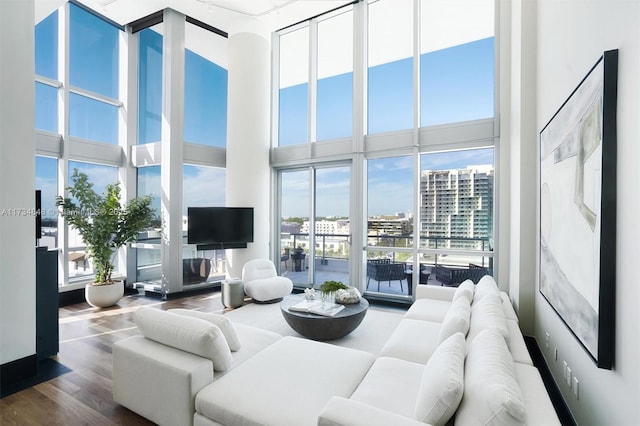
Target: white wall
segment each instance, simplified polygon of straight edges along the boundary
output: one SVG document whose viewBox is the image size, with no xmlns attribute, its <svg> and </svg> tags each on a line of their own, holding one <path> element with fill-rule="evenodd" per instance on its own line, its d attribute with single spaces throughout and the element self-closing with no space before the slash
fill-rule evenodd
<svg viewBox="0 0 640 426">
<path fill-rule="evenodd" d="M 34 114 L 34 0 L 0 1 L 0 249 L 0 365 L 35 354 L 35 216 L 18 214 L 12 209 L 35 208 Z"/>
<path fill-rule="evenodd" d="M 640 294 L 637 267 L 640 260 L 640 172 L 640 134 L 639 129 L 640 79 L 640 2 L 636 0 L 537 0 L 537 132 L 539 132 L 595 63 L 606 49 L 619 49 L 618 100 L 617 248 L 616 341 L 614 369 L 610 371 L 599 369 L 549 305 L 536 290 L 535 297 L 535 336 L 567 404 L 579 425 L 637 425 L 640 420 L 640 351 L 639 310 Z M 579 380 L 579 398 L 575 397 L 562 378 L 562 360 L 567 361 L 573 373 Z M 543 346 L 545 332 L 550 334 L 551 342 L 549 350 Z M 537 178 L 529 176 L 532 188 L 537 188 Z M 556 346 L 558 350 L 558 361 L 554 361 L 552 353 Z"/>
</svg>

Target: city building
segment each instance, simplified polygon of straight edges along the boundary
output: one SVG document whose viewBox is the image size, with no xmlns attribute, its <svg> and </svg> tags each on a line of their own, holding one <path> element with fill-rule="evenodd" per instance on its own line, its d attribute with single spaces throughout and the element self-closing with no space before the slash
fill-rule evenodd
<svg viewBox="0 0 640 426">
<path fill-rule="evenodd" d="M 421 229 L 420 234 L 422 238 L 426 238 L 430 247 L 436 248 L 485 249 L 492 235 L 494 175 L 492 166 L 471 166 L 464 169 L 431 171 L 427 170 L 421 172 L 421 191 L 422 205 L 420 219 Z"/>
</svg>

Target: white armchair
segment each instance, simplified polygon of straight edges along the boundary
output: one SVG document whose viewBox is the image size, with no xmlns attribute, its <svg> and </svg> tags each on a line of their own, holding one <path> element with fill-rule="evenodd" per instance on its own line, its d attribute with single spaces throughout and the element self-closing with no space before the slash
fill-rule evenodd
<svg viewBox="0 0 640 426">
<path fill-rule="evenodd" d="M 276 302 L 280 300 L 285 296 L 291 293 L 293 286 L 292 281 L 288 278 L 277 275 L 275 267 L 272 261 L 268 259 L 254 259 L 249 261 L 243 266 L 242 275 L 242 280 L 244 284 L 245 293 L 255 301 L 266 303 Z"/>
</svg>

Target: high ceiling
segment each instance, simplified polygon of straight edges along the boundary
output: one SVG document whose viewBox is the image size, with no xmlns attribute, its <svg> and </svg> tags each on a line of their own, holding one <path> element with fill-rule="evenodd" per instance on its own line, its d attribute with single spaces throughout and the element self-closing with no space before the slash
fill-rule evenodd
<svg viewBox="0 0 640 426">
<path fill-rule="evenodd" d="M 79 0 L 79 2 L 121 25 L 126 24 L 165 8 L 170 8 L 227 32 L 231 23 L 241 18 L 256 18 L 265 24 L 268 30 L 273 31 L 352 2 L 352 0 Z M 35 0 L 35 16 L 36 24 L 65 2 L 65 0 Z"/>
</svg>

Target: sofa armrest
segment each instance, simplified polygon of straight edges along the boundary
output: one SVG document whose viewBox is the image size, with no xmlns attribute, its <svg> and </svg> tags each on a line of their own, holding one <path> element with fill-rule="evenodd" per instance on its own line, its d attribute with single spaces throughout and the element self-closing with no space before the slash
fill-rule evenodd
<svg viewBox="0 0 640 426">
<path fill-rule="evenodd" d="M 508 347 L 512 355 L 514 362 L 531 365 L 532 366 L 534 365 L 525 342 L 524 337 L 519 327 L 518 322 L 507 318 L 506 322 L 509 333 L 506 340 Z"/>
<path fill-rule="evenodd" d="M 355 401 L 342 397 L 333 396 L 324 407 L 318 418 L 318 426 L 336 426 L 340 425 L 357 426 L 386 426 L 390 425 L 399 426 L 425 426 L 425 423 L 378 408 L 359 401 Z"/>
<path fill-rule="evenodd" d="M 511 301 L 508 294 L 506 292 L 502 291 L 500 293 L 502 300 L 505 316 L 506 320 L 507 319 L 518 321 L 518 317 L 514 309 Z"/>
<path fill-rule="evenodd" d="M 420 284 L 416 286 L 416 299 L 422 299 L 426 298 L 447 301 L 451 301 L 455 292 L 457 288 L 455 287 L 449 287 L 429 285 L 424 285 Z"/>
<path fill-rule="evenodd" d="M 213 365 L 211 360 L 150 340 L 142 336 L 133 336 L 113 344 L 113 395 L 114 401 L 128 408 L 142 416 L 160 425 L 192 425 L 195 408 L 195 396 L 203 388 L 213 382 Z"/>
</svg>

